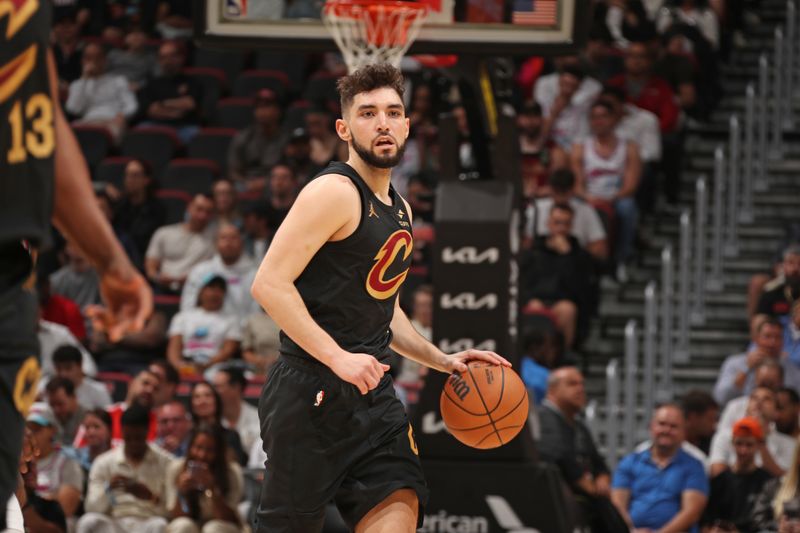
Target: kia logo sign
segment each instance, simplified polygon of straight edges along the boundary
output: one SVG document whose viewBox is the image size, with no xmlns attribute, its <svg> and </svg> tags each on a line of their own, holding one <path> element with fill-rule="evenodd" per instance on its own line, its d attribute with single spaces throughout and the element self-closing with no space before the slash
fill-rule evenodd
<svg viewBox="0 0 800 533">
<path fill-rule="evenodd" d="M 493 339 L 486 339 L 479 343 L 470 338 L 460 338 L 451 342 L 449 339 L 442 339 L 439 343 L 439 348 L 446 353 L 453 353 L 473 349 L 489 351 L 497 351 L 497 342 Z"/>
<path fill-rule="evenodd" d="M 465 292 L 454 295 L 447 293 L 442 294 L 440 300 L 440 306 L 444 309 L 477 310 L 485 309 L 492 310 L 496 308 L 498 304 L 498 297 L 495 293 L 490 293 L 480 297 L 473 293 Z"/>
<path fill-rule="evenodd" d="M 499 249 L 494 246 L 480 252 L 476 247 L 468 246 L 459 248 L 445 247 L 442 251 L 442 261 L 447 264 L 455 263 L 466 264 L 477 264 L 486 263 L 493 264 L 499 261 L 500 254 Z"/>
</svg>

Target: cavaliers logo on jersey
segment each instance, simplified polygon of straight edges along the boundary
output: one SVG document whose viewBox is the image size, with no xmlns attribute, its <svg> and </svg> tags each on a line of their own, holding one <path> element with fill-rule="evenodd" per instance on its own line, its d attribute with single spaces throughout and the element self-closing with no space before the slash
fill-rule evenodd
<svg viewBox="0 0 800 533">
<path fill-rule="evenodd" d="M 39 0 L 0 0 L 0 21 L 7 17 L 7 23 L 5 35 L 6 39 L 11 39 L 25 24 L 30 18 L 39 8 Z"/>
<path fill-rule="evenodd" d="M 407 268 L 400 273 L 387 280 L 385 276 L 388 270 L 403 250 L 402 261 L 407 260 L 413 250 L 411 234 L 405 230 L 398 230 L 391 234 L 375 256 L 375 262 L 366 279 L 366 288 L 368 293 L 377 300 L 386 300 L 395 294 L 406 277 L 407 273 Z"/>
</svg>

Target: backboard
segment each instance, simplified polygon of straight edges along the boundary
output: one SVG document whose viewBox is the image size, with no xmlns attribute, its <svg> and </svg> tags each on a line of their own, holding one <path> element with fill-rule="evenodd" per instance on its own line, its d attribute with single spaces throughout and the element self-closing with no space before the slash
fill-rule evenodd
<svg viewBox="0 0 800 533">
<path fill-rule="evenodd" d="M 514 55 L 552 55 L 572 53 L 584 44 L 590 21 L 589 0 L 421 0 L 429 4 L 429 14 L 419 35 L 410 50 L 409 54 L 459 54 L 479 56 Z M 195 0 L 195 38 L 203 45 L 216 47 L 239 46 L 278 50 L 325 51 L 337 48 L 320 20 L 324 0 Z"/>
</svg>

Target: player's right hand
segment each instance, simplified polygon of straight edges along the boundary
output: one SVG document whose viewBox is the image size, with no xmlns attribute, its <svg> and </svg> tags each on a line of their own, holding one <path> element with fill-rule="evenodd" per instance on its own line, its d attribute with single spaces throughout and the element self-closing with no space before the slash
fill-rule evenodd
<svg viewBox="0 0 800 533">
<path fill-rule="evenodd" d="M 374 389 L 379 383 L 385 372 L 390 369 L 389 365 L 382 364 L 374 357 L 368 354 L 343 352 L 343 354 L 334 358 L 330 369 L 341 379 L 355 386 L 364 396 L 370 390 Z"/>
</svg>

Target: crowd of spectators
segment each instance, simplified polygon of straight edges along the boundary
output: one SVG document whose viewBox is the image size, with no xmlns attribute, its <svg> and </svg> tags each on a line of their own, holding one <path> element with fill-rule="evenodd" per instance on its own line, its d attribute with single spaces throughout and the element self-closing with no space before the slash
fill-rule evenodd
<svg viewBox="0 0 800 533">
<path fill-rule="evenodd" d="M 239 532 L 246 518 L 237 509 L 244 492 L 242 467 L 263 465 L 258 418 L 248 384 L 261 383 L 278 356 L 278 326 L 250 299 L 248 288 L 274 234 L 303 186 L 331 161 L 346 160 L 347 148 L 334 131 L 339 102 L 331 83 L 344 69 L 334 54 L 289 57 L 306 65 L 301 80 L 256 86 L 245 94 L 232 91 L 244 66 L 259 66 L 254 54 L 229 55 L 212 66 L 190 42 L 193 2 L 100 2 L 75 0 L 57 3 L 53 31 L 54 50 L 64 107 L 75 128 L 102 128 L 110 141 L 105 157 L 90 163 L 97 196 L 133 263 L 142 270 L 156 293 L 157 309 L 142 331 L 116 339 L 95 309 L 101 298 L 97 275 L 79 251 L 56 236 L 54 250 L 42 259 L 38 280 L 43 380 L 40 400 L 27 419 L 41 452 L 24 477 L 26 524 L 43 531 Z M 706 121 L 719 97 L 718 67 L 742 36 L 742 8 L 731 1 L 595 1 L 589 43 L 577 56 L 518 59 L 513 97 L 521 154 L 522 228 L 520 308 L 536 327 L 525 329 L 521 374 L 540 407 L 542 459 L 556 463 L 587 521 L 598 531 L 632 527 L 668 531 L 756 531 L 782 528 L 797 512 L 800 360 L 800 247 L 790 245 L 770 273 L 751 280 L 749 309 L 754 321 L 752 344 L 726 360 L 712 395 L 697 390 L 653 412 L 649 438 L 613 471 L 606 466 L 580 416 L 586 402 L 582 373 L 574 366 L 604 283 L 626 284 L 631 263 L 648 243 L 639 221 L 658 212 L 671 213 L 680 191 L 684 136 L 692 121 Z M 393 183 L 414 209 L 419 238 L 403 301 L 417 330 L 431 339 L 433 296 L 427 245 L 435 219 L 440 114 L 452 113 L 458 123 L 460 172 L 467 178 L 475 176 L 476 154 L 470 145 L 468 113 L 445 76 L 425 69 L 409 72 L 408 111 L 412 128 L 403 160 L 393 173 Z M 214 179 L 166 183 L 170 161 L 156 156 L 165 143 L 173 145 L 172 157 L 208 163 Z M 426 368 L 405 359 L 395 370 L 398 394 L 409 404 L 416 403 Z M 233 132 L 218 97 L 230 94 L 243 99 L 249 117 L 236 119 Z M 206 135 L 223 135 L 227 143 L 220 154 L 191 151 L 192 142 Z M 136 150 L 125 144 L 133 133 L 158 132 L 160 141 Z M 115 175 L 101 172 L 119 154 L 126 154 Z"/>
</svg>

